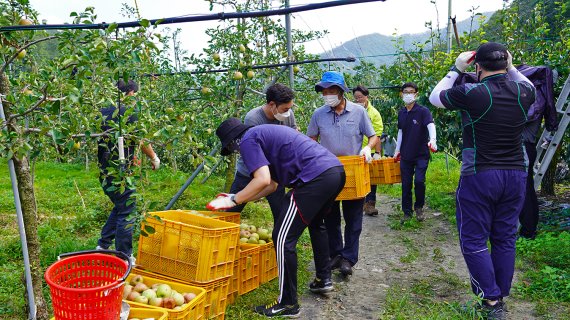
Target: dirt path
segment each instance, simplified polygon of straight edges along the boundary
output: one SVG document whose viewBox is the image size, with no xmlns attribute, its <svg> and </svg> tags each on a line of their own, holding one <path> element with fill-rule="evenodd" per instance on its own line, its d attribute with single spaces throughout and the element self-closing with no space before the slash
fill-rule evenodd
<svg viewBox="0 0 570 320">
<path fill-rule="evenodd" d="M 302 297 L 302 319 L 379 319 L 386 301 L 389 290 L 401 290 L 412 294 L 421 293 L 422 288 L 427 288 L 432 299 L 438 301 L 459 301 L 464 302 L 470 299 L 468 281 L 468 273 L 457 242 L 457 235 L 451 224 L 440 213 L 428 211 L 424 227 L 417 230 L 394 230 L 388 225 L 396 219 L 393 206 L 399 204 L 399 200 L 380 195 L 376 204 L 380 214 L 375 217 L 364 217 L 360 246 L 360 256 L 353 275 L 347 279 L 342 279 L 337 271 L 333 275 L 335 290 L 328 298 L 308 293 Z M 526 320 L 536 319 L 533 315 L 533 306 L 528 303 L 508 298 L 509 319 Z"/>
</svg>

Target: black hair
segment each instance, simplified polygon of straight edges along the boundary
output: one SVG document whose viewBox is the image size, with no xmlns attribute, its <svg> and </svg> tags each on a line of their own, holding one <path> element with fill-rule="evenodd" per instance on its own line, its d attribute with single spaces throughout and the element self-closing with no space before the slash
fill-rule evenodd
<svg viewBox="0 0 570 320">
<path fill-rule="evenodd" d="M 268 103 L 272 101 L 277 105 L 288 103 L 294 99 L 295 95 L 292 89 L 280 83 L 276 83 L 268 88 L 266 92 L 266 102 Z"/>
<path fill-rule="evenodd" d="M 132 80 L 128 80 L 128 81 L 126 84 L 124 80 L 120 79 L 117 83 L 117 87 L 120 91 L 124 93 L 128 93 L 132 91 L 137 92 L 138 92 L 139 87 L 137 83 L 136 82 Z"/>
<path fill-rule="evenodd" d="M 408 83 L 404 83 L 401 87 L 400 91 L 403 92 L 405 88 L 411 88 L 415 89 L 416 92 L 418 92 L 418 86 L 413 82 L 406 82 Z"/>
<path fill-rule="evenodd" d="M 360 91 L 364 96 L 369 96 L 369 91 L 365 86 L 359 85 L 352 89 L 352 91 L 353 95 L 356 91 Z"/>
</svg>

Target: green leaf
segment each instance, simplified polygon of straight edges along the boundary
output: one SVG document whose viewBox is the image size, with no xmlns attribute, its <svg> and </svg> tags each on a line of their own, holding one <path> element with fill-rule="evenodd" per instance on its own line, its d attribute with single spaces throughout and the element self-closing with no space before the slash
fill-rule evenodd
<svg viewBox="0 0 570 320">
<path fill-rule="evenodd" d="M 150 21 L 146 19 L 141 19 L 143 20 L 139 21 L 139 24 L 144 27 L 147 28 L 150 26 Z"/>
<path fill-rule="evenodd" d="M 149 234 L 154 234 L 155 232 L 155 228 L 153 228 L 153 227 L 149 225 L 145 225 L 144 227 L 144 231 L 145 231 Z"/>
<path fill-rule="evenodd" d="M 111 23 L 107 29 L 107 32 L 110 33 L 114 32 L 117 29 L 118 25 L 117 23 L 112 23 L 112 25 Z"/>
</svg>

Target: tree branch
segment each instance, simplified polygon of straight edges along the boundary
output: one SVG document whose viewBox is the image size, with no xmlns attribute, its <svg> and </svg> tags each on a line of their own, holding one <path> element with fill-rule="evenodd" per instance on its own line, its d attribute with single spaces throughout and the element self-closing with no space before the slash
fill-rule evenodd
<svg viewBox="0 0 570 320">
<path fill-rule="evenodd" d="M 24 116 L 32 112 L 41 106 L 47 99 L 47 92 L 48 84 L 45 84 L 42 88 L 41 90 L 43 94 L 40 100 L 39 100 L 30 108 L 22 113 L 16 114 L 12 114 L 7 121 L 10 121 Z"/>
<path fill-rule="evenodd" d="M 4 64 L 0 70 L 0 74 L 4 73 L 8 65 L 9 65 L 17 58 L 18 54 L 27 48 L 38 43 L 58 38 L 58 36 L 50 36 L 48 37 L 36 40 L 26 44 L 18 49 Z"/>
<path fill-rule="evenodd" d="M 49 131 L 47 132 L 42 132 L 42 129 L 36 128 L 27 128 L 23 131 L 26 133 L 42 133 L 47 136 L 52 137 L 52 135 Z M 95 137 L 95 138 L 99 137 L 106 136 L 111 132 L 114 130 L 110 129 L 100 133 L 94 133 L 89 135 L 89 137 Z M 71 138 L 78 138 L 87 137 L 87 135 L 83 133 L 81 134 L 75 134 L 71 135 Z"/>
</svg>

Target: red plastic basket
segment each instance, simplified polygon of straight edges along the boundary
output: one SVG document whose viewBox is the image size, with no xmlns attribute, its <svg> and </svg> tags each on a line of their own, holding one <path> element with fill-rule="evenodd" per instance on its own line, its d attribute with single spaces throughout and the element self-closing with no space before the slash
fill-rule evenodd
<svg viewBox="0 0 570 320">
<path fill-rule="evenodd" d="M 75 320 L 80 319 L 119 319 L 120 315 L 122 295 L 125 280 L 129 273 L 131 268 L 130 262 L 127 256 L 119 252 L 103 250 L 99 251 L 88 251 L 66 254 L 66 258 L 56 261 L 45 271 L 45 279 L 50 288 L 55 319 Z M 123 259 L 105 253 L 119 254 L 127 259 Z"/>
</svg>

